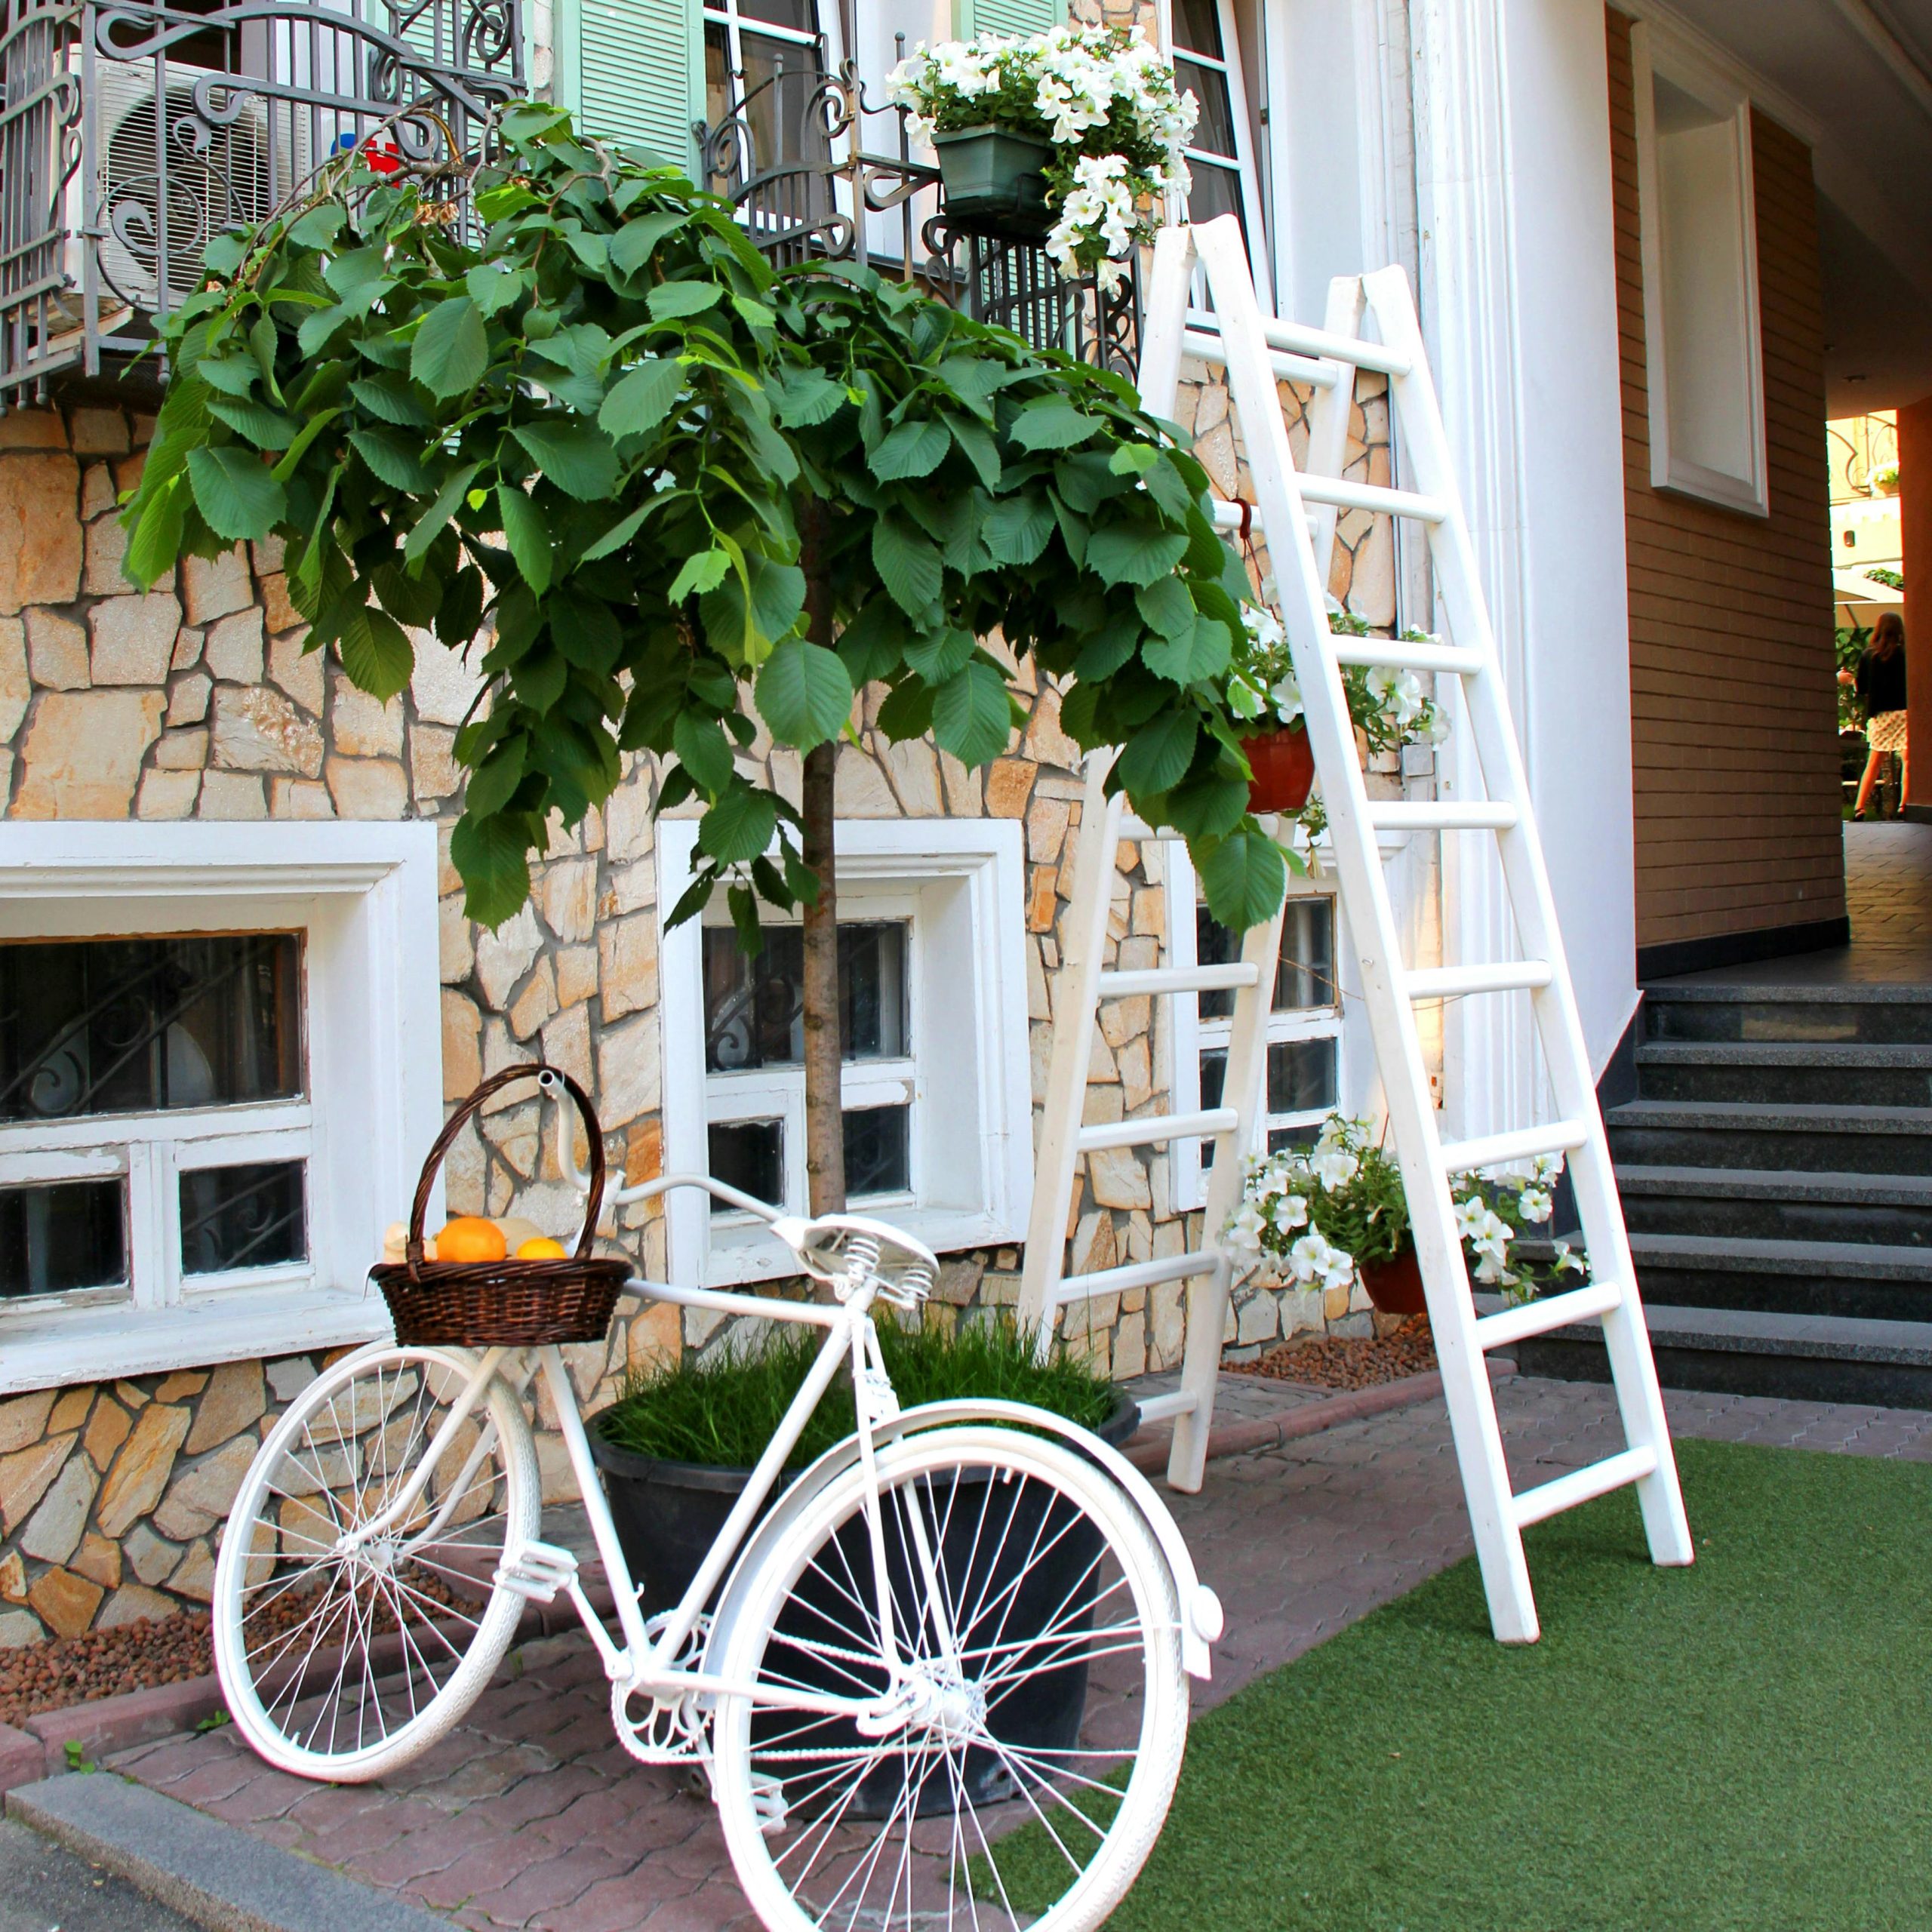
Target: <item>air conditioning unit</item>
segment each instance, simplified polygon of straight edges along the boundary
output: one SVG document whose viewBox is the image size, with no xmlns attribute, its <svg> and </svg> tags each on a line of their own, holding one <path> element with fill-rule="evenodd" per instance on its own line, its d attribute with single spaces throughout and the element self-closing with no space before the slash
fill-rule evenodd
<svg viewBox="0 0 1932 1932">
<path fill-rule="evenodd" d="M 154 63 L 96 57 L 94 65 L 97 134 L 95 178 L 99 213 L 98 260 L 103 312 L 122 303 L 146 314 L 158 309 L 164 275 L 170 307 L 200 286 L 202 255 L 209 240 L 229 226 L 257 223 L 311 174 L 314 164 L 315 108 L 249 91 L 249 78 L 168 63 L 158 94 Z M 212 107 L 232 120 L 205 119 L 196 106 L 196 85 L 207 83 Z M 69 232 L 82 232 L 83 208 L 73 208 Z M 78 177 L 71 191 L 78 205 L 84 189 Z"/>
</svg>

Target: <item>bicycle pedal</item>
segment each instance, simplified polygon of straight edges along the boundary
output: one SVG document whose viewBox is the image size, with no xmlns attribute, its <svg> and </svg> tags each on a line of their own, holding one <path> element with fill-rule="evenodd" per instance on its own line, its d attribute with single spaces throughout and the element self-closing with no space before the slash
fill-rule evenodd
<svg viewBox="0 0 1932 1932">
<path fill-rule="evenodd" d="M 509 1553 L 494 1574 L 496 1583 L 531 1601 L 551 1602 L 560 1590 L 568 1590 L 575 1581 L 579 1565 L 575 1555 L 568 1549 L 534 1540 L 521 1543 Z"/>
<path fill-rule="evenodd" d="M 750 1780 L 752 1807 L 761 1833 L 772 1836 L 785 1830 L 789 1817 L 781 1780 L 754 1774 Z"/>
</svg>

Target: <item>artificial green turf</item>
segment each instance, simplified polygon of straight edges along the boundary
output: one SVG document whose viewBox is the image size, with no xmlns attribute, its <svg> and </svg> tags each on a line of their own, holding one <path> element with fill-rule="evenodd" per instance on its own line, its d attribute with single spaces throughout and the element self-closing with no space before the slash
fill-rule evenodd
<svg viewBox="0 0 1932 1932">
<path fill-rule="evenodd" d="M 1534 1647 L 1494 1644 L 1474 1561 L 1465 1561 L 1244 1690 L 1193 1725 L 1182 1783 L 1159 1843 L 1109 1932 L 1709 1932 L 1932 1928 L 1932 1469 L 1872 1459 L 1690 1441 L 1678 1446 L 1698 1560 L 1688 1571 L 1652 1568 L 1629 1491 L 1533 1529 L 1526 1539 L 1544 1635 Z M 1214 1551 L 1195 1553 L 1211 1583 Z"/>
</svg>

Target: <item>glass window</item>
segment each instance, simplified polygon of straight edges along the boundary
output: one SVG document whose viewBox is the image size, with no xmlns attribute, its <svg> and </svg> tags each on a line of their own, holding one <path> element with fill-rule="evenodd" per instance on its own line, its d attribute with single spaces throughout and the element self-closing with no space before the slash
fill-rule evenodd
<svg viewBox="0 0 1932 1932">
<path fill-rule="evenodd" d="M 240 1104 L 291 1097 L 301 1091 L 299 940 L 291 934 L 0 943 L 0 1122 Z"/>
<path fill-rule="evenodd" d="M 208 1274 L 300 1261 L 307 1256 L 303 1164 L 300 1161 L 210 1168 L 183 1172 L 180 1180 L 182 1266 L 186 1275 Z"/>
<path fill-rule="evenodd" d="M 813 112 L 825 62 L 815 0 L 720 0 L 704 8 L 706 122 L 715 128 L 742 113 L 751 151 L 735 155 L 731 167 L 714 174 L 708 185 L 715 192 L 732 193 L 746 180 L 783 164 L 829 158 L 823 118 Z"/>
<path fill-rule="evenodd" d="M 121 1284 L 128 1277 L 125 1186 L 119 1179 L 101 1179 L 0 1189 L 0 1299 L 21 1298 Z"/>
<path fill-rule="evenodd" d="M 803 1055 L 802 934 L 796 925 L 767 927 L 763 950 L 755 959 L 743 953 L 731 927 L 707 927 L 703 936 L 707 1071 L 716 1072 L 801 1064 Z M 902 1058 L 906 1055 L 906 971 L 908 928 L 903 921 L 841 923 L 839 931 L 840 989 L 844 1057 L 848 1061 Z"/>
<path fill-rule="evenodd" d="M 854 1199 L 903 1192 L 910 1186 L 909 1128 L 909 1109 L 901 1105 L 848 1111 L 842 1118 L 847 1195 Z"/>
<path fill-rule="evenodd" d="M 1337 1004 L 1334 966 L 1334 900 L 1326 897 L 1292 897 L 1284 914 L 1272 1009 L 1278 1014 Z M 1204 905 L 1198 907 L 1196 918 L 1196 961 L 1204 964 L 1232 964 L 1241 957 L 1241 936 L 1219 923 Z M 1235 995 L 1230 990 L 1201 994 L 1199 1011 L 1201 1019 L 1232 1017 Z"/>
<path fill-rule="evenodd" d="M 1172 16 L 1177 86 L 1194 94 L 1200 110 L 1187 158 L 1192 180 L 1188 211 L 1190 220 L 1201 223 L 1231 212 L 1240 219 L 1264 303 L 1268 286 L 1259 181 L 1249 122 L 1250 104 L 1232 0 L 1175 0 Z"/>
<path fill-rule="evenodd" d="M 784 1200 L 784 1126 L 780 1118 L 710 1124 L 708 1131 L 709 1171 L 712 1177 L 758 1199 L 776 1203 Z M 732 1213 L 729 1203 L 713 1199 L 712 1213 Z"/>
</svg>

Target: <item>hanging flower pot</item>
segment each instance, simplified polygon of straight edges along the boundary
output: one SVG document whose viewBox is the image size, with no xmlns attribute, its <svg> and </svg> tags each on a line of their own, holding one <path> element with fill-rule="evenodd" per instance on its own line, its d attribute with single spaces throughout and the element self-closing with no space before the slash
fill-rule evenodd
<svg viewBox="0 0 1932 1932">
<path fill-rule="evenodd" d="M 1427 1306 L 1417 1254 L 1413 1241 L 1406 1239 L 1394 1256 L 1379 1260 L 1362 1260 L 1357 1264 L 1363 1285 L 1376 1309 L 1382 1313 L 1407 1316 L 1426 1313 Z"/>
<path fill-rule="evenodd" d="M 1307 802 L 1314 776 L 1314 761 L 1308 733 L 1299 721 L 1294 725 L 1242 739 L 1241 749 L 1252 770 L 1249 799 L 1250 810 L 1257 814 L 1299 812 Z"/>
<path fill-rule="evenodd" d="M 1045 139 L 989 125 L 955 131 L 934 133 L 932 137 L 941 175 L 943 212 L 949 220 L 1000 235 L 1035 240 L 1048 232 L 1055 219 L 1047 201 L 1044 168 L 1052 154 L 1052 144 Z"/>
</svg>

